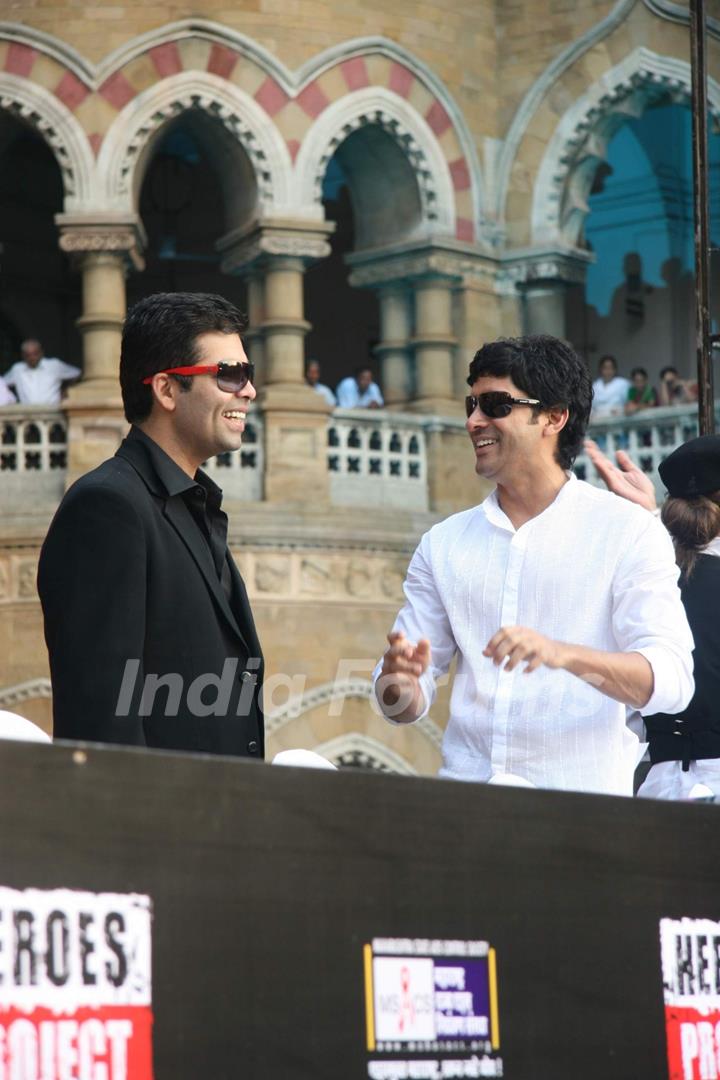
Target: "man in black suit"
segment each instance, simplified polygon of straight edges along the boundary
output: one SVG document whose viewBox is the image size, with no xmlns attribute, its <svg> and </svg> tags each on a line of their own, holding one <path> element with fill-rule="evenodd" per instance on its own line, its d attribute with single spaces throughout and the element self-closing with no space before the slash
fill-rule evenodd
<svg viewBox="0 0 720 1080">
<path fill-rule="evenodd" d="M 149 296 L 130 310 L 123 331 L 120 378 L 125 414 L 132 427 L 115 456 L 76 482 L 61 502 L 42 548 L 38 578 L 53 685 L 54 736 L 63 738 L 262 758 L 264 751 L 260 689 L 264 665 L 245 586 L 227 548 L 227 517 L 221 509 L 222 490 L 198 468 L 208 457 L 240 448 L 247 410 L 257 391 L 241 339 L 247 319 L 219 295 L 174 293 Z"/>
</svg>

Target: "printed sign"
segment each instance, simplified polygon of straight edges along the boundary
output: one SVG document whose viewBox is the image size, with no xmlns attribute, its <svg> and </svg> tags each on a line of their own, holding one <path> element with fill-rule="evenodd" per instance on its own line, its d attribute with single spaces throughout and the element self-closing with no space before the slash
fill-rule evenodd
<svg viewBox="0 0 720 1080">
<path fill-rule="evenodd" d="M 705 919 L 661 919 L 660 932 L 669 1074 L 670 1080 L 717 1080 L 720 1075 L 720 923 Z"/>
<path fill-rule="evenodd" d="M 499 1051 L 500 1043 L 497 995 L 497 970 L 495 950 L 484 941 L 466 941 L 376 938 L 364 948 L 367 1050 L 369 1054 L 368 1077 L 372 1080 L 438 1080 L 453 1077 L 502 1077 L 503 1069 Z"/>
<path fill-rule="evenodd" d="M 152 1080 L 151 935 L 151 903 L 149 897 L 135 894 L 94 893 L 65 890 L 16 890 L 0 886 L 0 1080 Z"/>
</svg>

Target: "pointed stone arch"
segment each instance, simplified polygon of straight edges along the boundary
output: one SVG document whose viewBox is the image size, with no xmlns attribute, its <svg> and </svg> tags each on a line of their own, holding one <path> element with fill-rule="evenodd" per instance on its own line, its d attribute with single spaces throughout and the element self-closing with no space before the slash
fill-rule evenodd
<svg viewBox="0 0 720 1080">
<path fill-rule="evenodd" d="M 368 87 L 350 93 L 331 104 L 320 114 L 303 140 L 295 164 L 298 204 L 315 217 L 322 218 L 322 184 L 329 161 L 335 153 L 351 136 L 371 128 L 382 130 L 405 157 L 415 181 L 420 209 L 419 229 L 426 236 L 455 234 L 456 220 L 454 189 L 449 168 L 435 135 L 426 120 L 405 100 L 391 91 L 381 87 Z"/>
<path fill-rule="evenodd" d="M 162 130 L 174 120 L 187 113 L 194 113 L 218 124 L 228 136 L 229 143 L 237 148 L 238 159 L 249 163 L 256 187 L 255 215 L 260 216 L 281 215 L 288 207 L 292 165 L 287 147 L 276 129 L 256 102 L 241 89 L 208 72 L 188 71 L 166 78 L 132 99 L 119 114 L 104 139 L 98 162 L 98 171 L 106 179 L 105 204 L 114 210 L 131 213 L 135 210 L 141 181 L 150 150 Z M 238 226 L 243 222 L 235 221 L 228 224 Z"/>
<path fill-rule="evenodd" d="M 93 205 L 97 197 L 95 163 L 88 138 L 75 117 L 56 96 L 40 85 L 20 76 L 0 71 L 0 111 L 19 120 L 37 133 L 49 147 L 57 162 L 61 173 L 64 191 L 64 209 L 69 211 Z"/>
<path fill-rule="evenodd" d="M 661 101 L 684 103 L 689 100 L 691 91 L 690 64 L 679 59 L 660 55 L 640 46 L 598 80 L 570 106 L 560 120 L 549 142 L 539 169 L 533 193 L 531 224 L 533 246 L 570 249 L 579 247 L 584 219 L 588 211 L 587 199 L 598 166 L 606 157 L 608 144 L 620 126 L 629 118 L 640 117 L 648 107 Z M 720 84 L 709 79 L 708 94 L 710 110 L 715 117 L 720 116 Z"/>
</svg>

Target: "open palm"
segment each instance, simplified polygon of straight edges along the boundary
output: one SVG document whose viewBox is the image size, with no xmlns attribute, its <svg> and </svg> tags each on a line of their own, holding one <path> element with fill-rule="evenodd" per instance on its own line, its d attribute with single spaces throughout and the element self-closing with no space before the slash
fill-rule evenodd
<svg viewBox="0 0 720 1080">
<path fill-rule="evenodd" d="M 587 439 L 584 444 L 587 455 L 605 484 L 610 491 L 651 511 L 656 509 L 656 497 L 653 482 L 633 461 L 625 451 L 620 450 L 616 451 L 617 466 L 604 454 L 593 440 Z"/>
</svg>

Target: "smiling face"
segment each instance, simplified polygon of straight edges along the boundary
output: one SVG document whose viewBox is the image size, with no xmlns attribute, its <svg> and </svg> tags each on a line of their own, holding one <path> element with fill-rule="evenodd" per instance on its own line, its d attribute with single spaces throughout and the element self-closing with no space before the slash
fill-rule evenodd
<svg viewBox="0 0 720 1080">
<path fill-rule="evenodd" d="M 169 433 L 177 450 L 173 456 L 181 466 L 193 474 L 202 462 L 220 453 L 238 450 L 241 445 L 247 410 L 257 394 L 254 387 L 249 381 L 241 391 L 229 392 L 218 389 L 216 374 L 193 376 L 190 391 L 184 391 L 175 378 L 160 375 L 157 379 L 168 379 L 159 388 L 167 415 Z M 212 365 L 222 362 L 230 364 L 247 363 L 247 357 L 239 335 L 211 332 L 199 336 L 196 341 L 199 357 L 193 362 L 198 365 Z M 165 395 L 164 388 L 171 397 L 170 403 Z"/>
<path fill-rule="evenodd" d="M 532 407 L 516 404 L 507 417 L 495 419 L 488 417 L 477 407 L 467 421 L 466 427 L 475 451 L 475 470 L 478 475 L 502 485 L 512 484 L 514 478 L 526 475 L 537 467 L 545 467 L 545 463 L 552 464 L 556 440 L 543 439 L 543 425 L 535 418 Z M 476 379 L 469 392 L 474 396 L 491 391 L 505 391 L 515 398 L 525 398 L 530 396 L 517 387 L 509 377 L 503 376 L 485 375 Z"/>
</svg>

